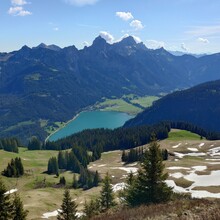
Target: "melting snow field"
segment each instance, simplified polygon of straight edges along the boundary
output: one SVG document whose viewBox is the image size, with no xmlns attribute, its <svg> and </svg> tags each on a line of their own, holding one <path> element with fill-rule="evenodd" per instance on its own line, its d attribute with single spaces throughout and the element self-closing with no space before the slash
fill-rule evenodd
<svg viewBox="0 0 220 220">
<path fill-rule="evenodd" d="M 190 187 L 186 188 L 181 187 L 177 186 L 173 180 L 166 180 L 167 185 L 171 187 L 173 187 L 173 191 L 175 192 L 184 193 L 190 192 L 192 196 L 193 197 L 200 198 L 209 197 L 216 198 L 220 198 L 220 193 L 211 193 L 207 191 L 203 190 L 193 190 L 194 187 L 198 187 L 219 186 L 220 184 L 220 170 L 210 171 L 212 172 L 208 175 L 200 175 L 196 174 L 196 171 L 205 171 L 207 168 L 207 166 L 194 166 L 190 168 L 182 167 L 169 167 L 166 169 L 172 170 L 176 170 L 187 169 L 189 174 L 184 175 L 180 172 L 178 172 L 170 174 L 170 176 L 175 178 L 177 179 L 182 177 L 187 180 L 192 181 L 193 183 Z"/>
</svg>

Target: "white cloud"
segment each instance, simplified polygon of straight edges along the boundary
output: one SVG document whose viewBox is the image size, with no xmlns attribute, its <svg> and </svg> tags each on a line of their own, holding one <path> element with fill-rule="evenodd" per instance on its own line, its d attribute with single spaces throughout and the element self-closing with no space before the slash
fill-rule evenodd
<svg viewBox="0 0 220 220">
<path fill-rule="evenodd" d="M 59 31 L 59 28 L 58 27 L 54 27 L 53 30 L 55 31 Z"/>
<path fill-rule="evenodd" d="M 163 47 L 165 47 L 165 43 L 163 41 L 151 40 L 146 40 L 146 46 L 151 49 L 157 49 Z"/>
<path fill-rule="evenodd" d="M 208 36 L 213 35 L 220 34 L 220 25 L 214 25 L 212 26 L 198 26 L 192 27 L 192 30 L 187 31 L 184 33 L 191 35 L 200 37 L 201 36 Z"/>
<path fill-rule="evenodd" d="M 23 9 L 23 7 L 19 6 L 15 6 L 17 7 L 10 7 L 8 11 L 8 14 L 15 16 L 25 16 L 33 14 L 32 13 Z"/>
<path fill-rule="evenodd" d="M 109 33 L 105 31 L 101 31 L 99 34 L 102 38 L 106 40 L 106 42 L 111 43 L 113 43 L 114 39 L 114 37 Z"/>
<path fill-rule="evenodd" d="M 190 50 L 186 47 L 185 43 L 182 43 L 181 45 L 181 49 L 187 52 Z"/>
<path fill-rule="evenodd" d="M 132 12 L 116 12 L 116 16 L 117 16 L 122 19 L 122 20 L 127 21 L 134 18 L 132 14 L 130 13 Z"/>
<path fill-rule="evenodd" d="M 11 0 L 12 5 L 21 5 L 19 6 L 24 5 L 28 3 L 24 0 Z"/>
<path fill-rule="evenodd" d="M 207 44 L 209 43 L 209 40 L 204 38 L 201 38 L 201 37 L 197 39 L 197 41 Z"/>
<path fill-rule="evenodd" d="M 99 1 L 100 0 L 65 0 L 65 2 L 72 5 L 79 6 L 92 5 Z"/>
<path fill-rule="evenodd" d="M 139 43 L 143 41 L 140 39 L 140 37 L 132 35 L 126 34 L 124 35 L 117 40 L 113 42 L 115 43 L 119 42 L 124 39 L 130 36 L 132 36 L 136 43 Z"/>
<path fill-rule="evenodd" d="M 141 21 L 137 20 L 133 20 L 130 24 L 131 27 L 135 28 L 135 30 L 140 30 L 144 28 L 144 26 L 143 26 Z"/>
<path fill-rule="evenodd" d="M 18 13 L 23 10 L 23 8 L 19 6 L 17 7 L 10 7 L 8 11 L 8 14 L 12 15 L 16 15 Z"/>
<path fill-rule="evenodd" d="M 87 46 L 87 48 L 90 44 L 86 41 L 84 41 L 83 44 L 83 46 Z"/>
</svg>

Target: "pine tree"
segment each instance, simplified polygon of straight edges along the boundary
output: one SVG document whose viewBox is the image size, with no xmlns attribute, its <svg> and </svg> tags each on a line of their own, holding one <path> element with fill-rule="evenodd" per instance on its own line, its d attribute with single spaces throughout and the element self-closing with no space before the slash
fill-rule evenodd
<svg viewBox="0 0 220 220">
<path fill-rule="evenodd" d="M 75 190 L 76 189 L 78 188 L 78 183 L 75 172 L 73 175 L 73 179 L 72 186 Z"/>
<path fill-rule="evenodd" d="M 28 150 L 41 150 L 41 143 L 37 137 L 33 136 L 29 142 L 28 145 Z"/>
<path fill-rule="evenodd" d="M 61 212 L 60 210 L 57 218 L 59 220 L 73 220 L 77 219 L 76 213 L 77 211 L 77 206 L 74 200 L 73 202 L 72 199 L 70 195 L 70 192 L 67 188 L 66 190 L 65 188 L 63 201 L 61 207 Z"/>
<path fill-rule="evenodd" d="M 108 173 L 107 173 L 103 181 L 103 185 L 100 193 L 101 194 L 100 196 L 101 206 L 103 210 L 106 210 L 115 205 L 114 198 L 113 189 L 111 185 L 111 179 Z"/>
<path fill-rule="evenodd" d="M 99 176 L 98 171 L 96 171 L 94 177 L 93 182 L 93 186 L 96 187 L 98 186 L 100 177 Z"/>
<path fill-rule="evenodd" d="M 4 184 L 3 183 L 1 179 L 0 180 L 0 220 L 6 220 L 11 218 L 12 216 L 12 206 L 10 202 L 10 196 L 8 194 L 4 194 L 6 193 L 6 189 Z"/>
<path fill-rule="evenodd" d="M 171 188 L 166 185 L 165 181 L 169 175 L 166 173 L 164 173 L 164 166 L 163 162 L 162 153 L 156 140 L 151 142 L 149 149 L 145 152 L 141 166 L 142 169 L 139 170 L 137 178 L 135 178 L 125 191 L 125 200 L 127 204 L 133 206 L 142 204 L 157 203 L 168 201 L 170 199 L 172 192 Z"/>
<path fill-rule="evenodd" d="M 64 185 L 66 185 L 66 181 L 65 177 L 60 177 L 60 179 L 59 184 L 66 186 Z"/>
<path fill-rule="evenodd" d="M 49 159 L 48 164 L 48 169 L 47 170 L 48 174 L 57 174 L 55 175 L 59 176 L 59 171 L 57 159 L 56 157 L 53 157 Z"/>
<path fill-rule="evenodd" d="M 84 209 L 83 211 L 88 219 L 89 219 L 94 216 L 99 214 L 101 210 L 100 209 L 100 201 L 98 198 L 94 199 L 93 199 L 88 202 L 86 200 L 84 204 Z"/>
<path fill-rule="evenodd" d="M 13 202 L 12 206 L 13 204 L 13 210 L 12 212 L 13 218 L 11 219 L 16 220 L 26 220 L 26 219 L 28 212 L 28 211 L 23 209 L 23 204 L 20 198 L 17 193 L 15 193 Z"/>
</svg>

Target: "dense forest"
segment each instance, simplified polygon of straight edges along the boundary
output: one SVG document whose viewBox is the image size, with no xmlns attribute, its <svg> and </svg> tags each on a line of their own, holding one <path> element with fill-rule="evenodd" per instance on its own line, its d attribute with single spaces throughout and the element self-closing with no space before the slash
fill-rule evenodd
<svg viewBox="0 0 220 220">
<path fill-rule="evenodd" d="M 100 158 L 102 152 L 107 151 L 122 149 L 128 149 L 136 147 L 144 144 L 149 143 L 152 133 L 154 133 L 157 139 L 164 139 L 168 137 L 168 133 L 170 130 L 169 124 L 164 123 L 160 123 L 155 125 L 149 126 L 140 126 L 132 128 L 118 128 L 113 130 L 109 129 L 97 129 L 85 130 L 54 142 L 46 142 L 43 147 L 43 149 L 56 150 L 62 150 L 71 148 L 75 146 L 83 147 L 92 152 L 93 158 L 94 160 Z"/>
<path fill-rule="evenodd" d="M 178 91 L 163 97 L 155 102 L 152 106 L 136 116 L 134 119 L 132 119 L 125 123 L 125 127 L 129 127 L 141 125 L 148 125 L 160 122 L 161 121 L 170 121 L 177 122 L 181 121 L 190 123 L 203 128 L 207 131 L 216 132 L 220 132 L 220 101 L 220 80 L 202 84 L 186 90 L 182 91 Z"/>
</svg>

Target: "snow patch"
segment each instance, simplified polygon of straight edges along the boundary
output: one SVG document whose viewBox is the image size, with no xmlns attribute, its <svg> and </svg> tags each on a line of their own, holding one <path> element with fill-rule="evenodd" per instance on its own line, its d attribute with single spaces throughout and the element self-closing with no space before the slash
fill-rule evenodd
<svg viewBox="0 0 220 220">
<path fill-rule="evenodd" d="M 128 166 L 135 166 L 139 163 L 136 162 L 134 163 L 128 164 Z"/>
<path fill-rule="evenodd" d="M 203 190 L 204 191 L 197 190 L 193 190 L 186 188 L 186 189 L 182 187 L 176 185 L 174 181 L 172 180 L 167 180 L 165 181 L 168 186 L 173 188 L 173 191 L 177 193 L 187 193 L 189 192 L 193 198 L 205 198 L 209 197 L 214 198 L 220 198 L 220 193 L 211 193 L 207 191 Z"/>
<path fill-rule="evenodd" d="M 182 154 L 184 153 L 174 152 L 175 153 L 173 154 L 179 158 L 183 158 L 185 156 L 204 156 L 207 154 L 202 152 L 195 153 L 197 152 Z"/>
<path fill-rule="evenodd" d="M 185 155 L 181 153 L 175 152 L 174 151 L 174 155 L 178 157 L 179 158 L 183 158 Z"/>
<path fill-rule="evenodd" d="M 178 143 L 177 145 L 171 147 L 173 148 L 174 148 L 174 149 L 179 147 L 182 143 Z"/>
<path fill-rule="evenodd" d="M 114 167 L 110 169 L 118 169 L 126 171 L 128 173 L 133 172 L 131 173 L 136 173 L 138 170 L 138 168 L 134 167 Z"/>
<path fill-rule="evenodd" d="M 182 177 L 184 177 L 184 175 L 182 173 L 178 172 L 176 173 L 175 173 L 170 174 L 170 176 L 178 179 Z"/>
<path fill-rule="evenodd" d="M 16 188 L 14 189 L 12 189 L 4 193 L 4 195 L 8 195 L 18 191 L 18 189 Z"/>
<path fill-rule="evenodd" d="M 216 148 L 209 149 L 209 150 L 208 154 L 213 157 L 214 156 L 219 156 L 220 154 L 220 147 L 214 147 Z"/>
<path fill-rule="evenodd" d="M 98 165 L 98 167 L 103 167 L 107 165 L 105 164 L 100 164 L 102 165 Z"/>
<path fill-rule="evenodd" d="M 203 171 L 207 169 L 207 166 L 193 166 L 192 169 L 194 169 L 196 171 Z"/>
<path fill-rule="evenodd" d="M 210 175 L 198 175 L 194 172 L 193 172 L 189 174 L 184 176 L 185 179 L 191 181 L 195 182 L 191 185 L 191 188 L 199 186 L 216 186 L 220 185 L 220 172 L 219 170 L 217 171 L 212 171 Z"/>
<path fill-rule="evenodd" d="M 179 170 L 182 169 L 189 170 L 191 169 L 187 167 L 183 167 L 173 166 L 174 167 L 169 167 L 166 169 L 173 170 Z"/>
<path fill-rule="evenodd" d="M 114 185 L 113 184 L 112 190 L 113 188 L 113 192 L 117 192 L 117 191 L 125 189 L 127 185 L 125 182 L 121 182 L 123 183 L 118 183 Z"/>
<path fill-rule="evenodd" d="M 60 212 L 62 210 L 59 209 L 57 210 L 56 210 L 52 212 L 48 212 L 43 214 L 41 218 L 48 219 L 50 217 L 55 217 L 59 214 L 58 211 Z"/>
<path fill-rule="evenodd" d="M 195 152 L 199 151 L 198 150 L 197 148 L 186 148 L 189 150 Z"/>
<path fill-rule="evenodd" d="M 204 146 L 205 143 L 201 143 L 200 145 L 199 143 L 199 147 L 200 149 L 203 145 Z"/>
</svg>

